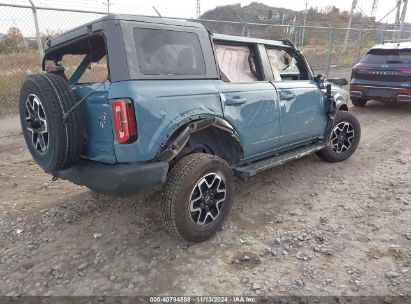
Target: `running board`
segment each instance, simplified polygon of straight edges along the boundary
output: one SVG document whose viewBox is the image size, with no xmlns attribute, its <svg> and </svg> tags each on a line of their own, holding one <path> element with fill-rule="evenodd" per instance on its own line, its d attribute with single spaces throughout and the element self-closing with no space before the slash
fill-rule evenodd
<svg viewBox="0 0 411 304">
<path fill-rule="evenodd" d="M 264 159 L 260 161 L 254 162 L 247 165 L 241 166 L 234 168 L 236 174 L 242 177 L 250 177 L 255 175 L 260 172 L 265 170 L 270 169 L 283 164 L 289 161 L 293 160 L 309 155 L 326 147 L 325 143 L 315 143 L 317 144 L 312 144 L 299 148 L 291 150 L 287 152 Z"/>
</svg>

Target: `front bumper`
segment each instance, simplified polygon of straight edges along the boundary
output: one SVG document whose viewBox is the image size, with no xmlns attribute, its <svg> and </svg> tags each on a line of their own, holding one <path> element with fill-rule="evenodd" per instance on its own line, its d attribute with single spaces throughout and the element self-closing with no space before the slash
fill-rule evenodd
<svg viewBox="0 0 411 304">
<path fill-rule="evenodd" d="M 97 192 L 119 196 L 126 196 L 134 194 L 144 194 L 151 193 L 160 189 L 166 180 L 169 166 L 167 162 L 160 162 L 141 164 L 118 164 L 110 165 L 92 161 L 82 160 L 77 164 L 70 168 L 49 173 L 59 178 L 70 181 L 76 184 L 85 186 Z"/>
</svg>

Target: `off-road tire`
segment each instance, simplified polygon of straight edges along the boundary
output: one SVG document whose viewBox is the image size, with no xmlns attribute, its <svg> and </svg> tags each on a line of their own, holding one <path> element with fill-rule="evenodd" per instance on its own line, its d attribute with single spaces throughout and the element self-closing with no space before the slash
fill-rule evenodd
<svg viewBox="0 0 411 304">
<path fill-rule="evenodd" d="M 347 123 L 352 126 L 354 132 L 354 136 L 349 148 L 345 151 L 338 153 L 334 150 L 332 148 L 330 143 L 327 144 L 327 147 L 320 151 L 316 152 L 319 157 L 326 161 L 331 162 L 338 162 L 343 161 L 350 157 L 354 153 L 357 148 L 360 141 L 361 135 L 361 129 L 360 125 L 358 121 L 354 115 L 348 112 L 344 111 L 338 111 L 336 117 L 334 121 L 333 130 L 342 123 L 346 122 Z M 333 136 L 329 136 L 329 140 L 331 140 Z"/>
<path fill-rule="evenodd" d="M 84 126 L 83 115 L 81 106 L 71 113 L 65 123 L 62 116 L 79 100 L 69 85 L 63 77 L 53 74 L 48 73 L 28 76 L 24 82 L 20 91 L 19 104 L 20 119 L 23 133 L 27 146 L 33 158 L 41 168 L 48 172 L 50 172 L 71 167 L 77 162 L 83 149 L 84 135 Z M 31 130 L 32 128 L 32 119 L 26 119 L 29 115 L 26 105 L 29 99 L 38 101 L 42 108 L 41 112 L 46 123 L 47 128 L 47 145 L 45 150 L 39 152 L 38 145 L 35 145 Z"/>
<path fill-rule="evenodd" d="M 233 181 L 232 172 L 227 163 L 222 159 L 216 156 L 202 153 L 195 153 L 182 158 L 171 170 L 163 191 L 161 207 L 161 214 L 163 225 L 175 238 L 182 239 L 192 242 L 202 242 L 213 236 L 221 227 L 231 207 L 233 196 Z M 216 172 L 224 182 L 226 193 L 225 199 L 219 213 L 211 223 L 200 226 L 193 221 L 190 211 L 190 207 L 193 190 L 203 177 Z"/>
<path fill-rule="evenodd" d="M 364 107 L 366 104 L 367 103 L 367 99 L 357 98 L 351 98 L 351 101 L 354 106 L 359 107 Z"/>
</svg>

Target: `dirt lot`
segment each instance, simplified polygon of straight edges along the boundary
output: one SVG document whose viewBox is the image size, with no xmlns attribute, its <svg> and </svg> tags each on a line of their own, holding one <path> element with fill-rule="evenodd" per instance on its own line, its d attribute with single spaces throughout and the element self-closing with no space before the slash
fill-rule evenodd
<svg viewBox="0 0 411 304">
<path fill-rule="evenodd" d="M 352 158 L 342 163 L 330 164 L 322 161 L 314 155 L 264 173 L 247 181 L 237 181 L 235 203 L 224 228 L 210 241 L 195 245 L 174 241 L 161 228 L 159 221 L 159 199 L 157 194 L 147 198 L 136 197 L 121 199 L 93 194 L 88 189 L 62 181 L 52 182 L 50 176 L 42 172 L 29 156 L 18 130 L 15 120 L 15 116 L 0 117 L 0 154 L 0 295 L 195 295 L 402 295 L 411 295 L 411 105 L 388 105 L 372 102 L 363 109 L 350 109 L 360 120 L 363 130 L 362 140 L 359 148 Z"/>
</svg>

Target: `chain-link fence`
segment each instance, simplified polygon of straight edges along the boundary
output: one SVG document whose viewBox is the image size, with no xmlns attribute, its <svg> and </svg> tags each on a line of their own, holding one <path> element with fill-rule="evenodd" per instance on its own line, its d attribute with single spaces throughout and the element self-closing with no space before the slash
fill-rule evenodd
<svg viewBox="0 0 411 304">
<path fill-rule="evenodd" d="M 72 28 L 99 18 L 106 13 L 94 11 L 77 11 L 73 9 L 55 9 L 44 7 L 37 7 L 29 0 L 28 4 L 0 4 L 0 113 L 11 113 L 17 111 L 17 101 L 20 87 L 26 75 L 38 72 L 40 68 L 40 59 L 42 55 L 43 46 L 47 38 Z M 230 21 L 199 19 L 191 20 L 203 23 L 213 32 L 218 33 L 262 38 L 267 39 L 290 39 L 302 50 L 310 62 L 315 72 L 325 74 L 330 77 L 342 77 L 349 78 L 352 66 L 361 59 L 364 54 L 371 46 L 393 38 L 411 38 L 411 31 L 405 31 L 399 32 L 381 24 L 375 24 L 370 28 L 354 28 L 341 28 L 326 26 L 300 26 L 296 21 L 292 24 L 279 24 L 247 22 L 240 18 L 238 21 Z"/>
</svg>

